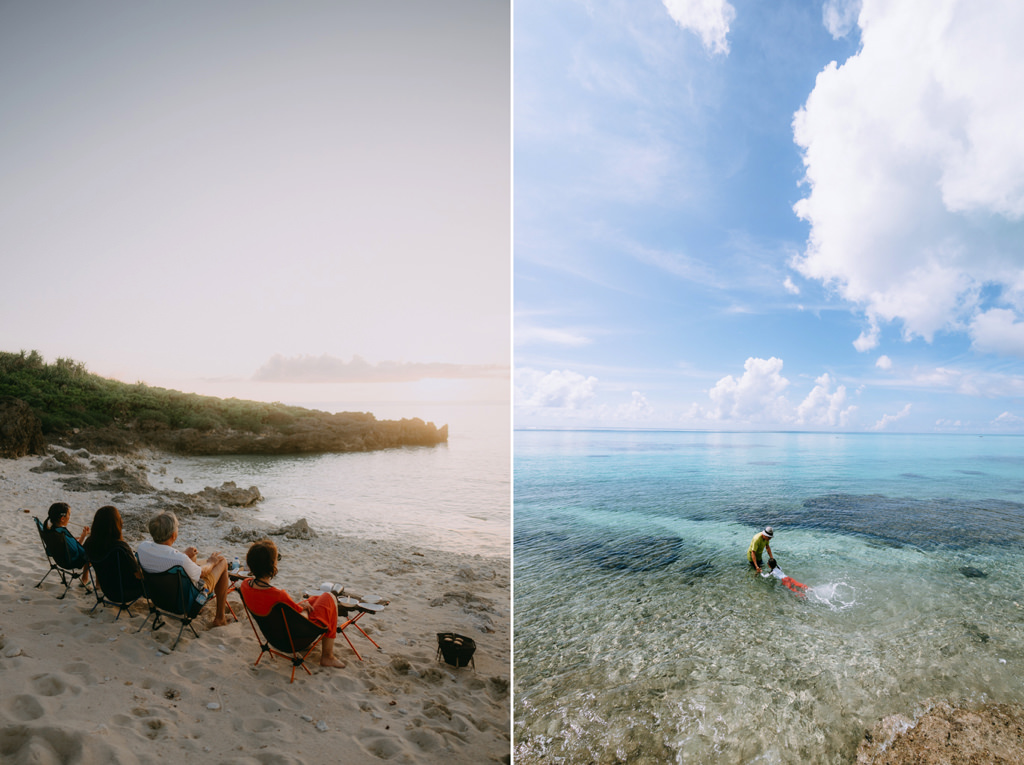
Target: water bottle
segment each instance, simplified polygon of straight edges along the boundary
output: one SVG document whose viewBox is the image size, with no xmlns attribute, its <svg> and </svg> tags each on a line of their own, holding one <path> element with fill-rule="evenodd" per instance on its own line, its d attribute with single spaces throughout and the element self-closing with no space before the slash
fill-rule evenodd
<svg viewBox="0 0 1024 765">
<path fill-rule="evenodd" d="M 236 556 L 232 562 L 229 567 L 231 571 L 236 571 L 240 569 L 240 559 Z"/>
</svg>

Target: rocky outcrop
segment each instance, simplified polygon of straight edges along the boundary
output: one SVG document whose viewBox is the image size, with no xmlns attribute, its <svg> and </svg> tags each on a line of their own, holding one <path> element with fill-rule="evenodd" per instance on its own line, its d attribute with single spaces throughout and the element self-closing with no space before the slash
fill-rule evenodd
<svg viewBox="0 0 1024 765">
<path fill-rule="evenodd" d="M 19 399 L 6 397 L 0 399 L 0 458 L 15 459 L 29 455 L 45 455 L 47 450 L 47 444 L 42 432 L 40 421 L 26 402 Z"/>
<path fill-rule="evenodd" d="M 431 446 L 448 442 L 448 425 L 440 427 L 417 418 L 378 422 L 371 414 L 310 412 L 310 415 L 277 427 L 269 426 L 257 433 L 236 430 L 216 429 L 205 431 L 189 428 L 176 430 L 163 428 L 149 430 L 111 427 L 81 430 L 66 437 L 64 445 L 74 448 L 86 448 L 94 452 L 129 454 L 141 448 L 153 448 L 184 455 L 213 455 L 246 454 L 274 455 L 316 453 L 360 452 L 407 446 Z"/>
<path fill-rule="evenodd" d="M 934 765 L 950 763 L 1024 763 L 1024 708 L 1006 704 L 990 704 L 969 708 L 955 708 L 946 703 L 939 703 L 914 721 L 900 715 L 887 716 L 865 735 L 857 751 L 857 765 Z"/>
</svg>

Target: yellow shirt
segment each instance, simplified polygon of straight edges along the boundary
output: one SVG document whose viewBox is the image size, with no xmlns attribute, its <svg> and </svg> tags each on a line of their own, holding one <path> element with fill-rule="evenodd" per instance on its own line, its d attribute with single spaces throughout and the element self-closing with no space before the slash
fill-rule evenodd
<svg viewBox="0 0 1024 765">
<path fill-rule="evenodd" d="M 755 559 L 760 559 L 763 552 L 770 542 L 770 539 L 764 536 L 762 532 L 758 532 L 753 538 L 748 550 L 748 560 L 752 552 Z"/>
</svg>

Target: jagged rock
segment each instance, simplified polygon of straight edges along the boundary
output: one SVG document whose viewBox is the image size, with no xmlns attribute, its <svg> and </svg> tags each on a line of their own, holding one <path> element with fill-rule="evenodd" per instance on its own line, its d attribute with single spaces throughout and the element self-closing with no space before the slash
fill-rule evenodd
<svg viewBox="0 0 1024 765">
<path fill-rule="evenodd" d="M 252 543 L 267 538 L 270 534 L 268 530 L 254 529 L 243 529 L 239 526 L 233 526 L 224 537 L 225 540 L 237 544 L 243 544 Z"/>
<path fill-rule="evenodd" d="M 40 420 L 33 412 L 29 404 L 22 400 L 4 396 L 0 401 L 0 457 L 14 459 L 30 455 L 46 455 L 47 445 L 42 433 Z"/>
<path fill-rule="evenodd" d="M 262 496 L 258 488 L 254 486 L 244 489 L 237 487 L 233 481 L 224 482 L 219 488 L 206 487 L 200 492 L 192 496 L 232 507 L 249 507 L 263 500 Z"/>
<path fill-rule="evenodd" d="M 36 467 L 30 468 L 30 472 L 42 473 L 47 472 L 54 472 L 62 474 L 68 474 L 77 475 L 87 472 L 89 468 L 74 456 L 58 449 L 53 455 L 47 457 Z"/>
<path fill-rule="evenodd" d="M 974 708 L 955 708 L 942 701 L 914 721 L 902 715 L 889 716 L 878 722 L 872 731 L 867 731 L 857 750 L 857 765 L 937 765 L 941 763 L 1024 763 L 1024 708 L 1011 704 L 987 704 Z"/>
<path fill-rule="evenodd" d="M 299 539 L 308 540 L 316 537 L 316 533 L 309 525 L 305 518 L 301 518 L 292 524 L 284 526 L 269 532 L 271 535 L 278 536 L 282 535 L 290 539 Z"/>
<path fill-rule="evenodd" d="M 136 494 L 152 494 L 157 491 L 149 482 L 146 472 L 132 467 L 118 467 L 99 472 L 94 478 L 79 476 L 60 480 L 68 490 L 81 492 L 94 491 L 105 491 L 113 493 Z"/>
</svg>

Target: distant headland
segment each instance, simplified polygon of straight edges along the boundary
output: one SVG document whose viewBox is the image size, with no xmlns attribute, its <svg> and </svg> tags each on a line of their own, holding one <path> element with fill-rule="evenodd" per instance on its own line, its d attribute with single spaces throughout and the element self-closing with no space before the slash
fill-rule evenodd
<svg viewBox="0 0 1024 765">
<path fill-rule="evenodd" d="M 368 451 L 405 446 L 431 446 L 448 442 L 448 425 L 439 428 L 418 418 L 378 421 L 373 414 L 356 412 L 332 413 L 281 404 L 202 396 L 140 384 L 128 384 L 91 374 L 82 363 L 61 357 L 49 365 L 38 352 L 0 352 L 0 457 L 15 458 L 31 454 L 45 454 L 48 443 L 99 453 L 128 454 L 149 448 L 185 455 L 258 454 L 262 455 Z"/>
</svg>

